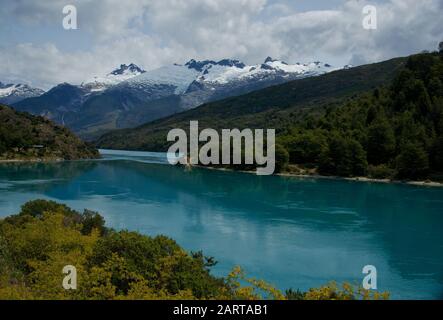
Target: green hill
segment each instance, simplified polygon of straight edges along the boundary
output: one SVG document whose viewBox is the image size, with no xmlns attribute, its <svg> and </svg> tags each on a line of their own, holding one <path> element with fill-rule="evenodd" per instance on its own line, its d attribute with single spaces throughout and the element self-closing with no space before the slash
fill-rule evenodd
<svg viewBox="0 0 443 320">
<path fill-rule="evenodd" d="M 201 127 L 208 127 L 217 129 L 226 128 L 274 128 L 280 130 L 291 125 L 299 119 L 300 114 L 309 109 L 321 109 L 322 106 L 335 104 L 343 99 L 390 82 L 399 69 L 403 66 L 406 60 L 405 58 L 399 58 L 388 61 L 334 72 L 321 76 L 303 79 L 272 87 L 241 96 L 227 99 L 212 103 L 205 104 L 195 109 L 152 122 L 134 129 L 119 130 L 106 134 L 99 139 L 97 143 L 100 147 L 114 149 L 161 151 L 167 150 L 168 144 L 166 140 L 167 132 L 172 128 L 189 128 L 189 120 L 199 120 Z"/>
<path fill-rule="evenodd" d="M 322 116 L 318 117 L 309 116 L 303 121 L 292 126 L 279 136 L 279 142 L 288 153 L 290 163 L 306 165 L 317 169 L 320 174 L 344 176 L 368 176 L 375 178 L 418 180 L 424 179 L 443 180 L 443 54 L 431 53 L 410 56 L 405 65 L 389 85 L 369 91 L 335 108 L 327 108 Z"/>
<path fill-rule="evenodd" d="M 72 160 L 90 158 L 96 158 L 99 156 L 98 151 L 78 138 L 67 129 L 54 124 L 48 120 L 22 112 L 18 112 L 6 106 L 0 105 L 0 160 Z"/>
</svg>

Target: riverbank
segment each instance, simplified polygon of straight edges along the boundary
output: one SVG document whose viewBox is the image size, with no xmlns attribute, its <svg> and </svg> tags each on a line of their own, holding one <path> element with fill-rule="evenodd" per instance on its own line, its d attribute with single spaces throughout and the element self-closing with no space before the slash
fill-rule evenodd
<svg viewBox="0 0 443 320">
<path fill-rule="evenodd" d="M 305 174 L 286 172 L 275 174 L 273 175 L 277 176 L 291 178 L 300 178 L 340 180 L 360 182 L 373 183 L 398 184 L 403 184 L 416 186 L 429 187 L 443 187 L 443 183 L 429 180 L 423 181 L 406 181 L 386 179 L 378 179 L 366 177 L 349 177 L 331 176 L 327 176 L 316 174 Z M 5 163 L 56 163 L 65 161 L 69 161 L 59 158 L 53 159 L 0 159 L 0 164 Z M 228 168 L 220 168 L 211 166 L 194 165 L 186 167 L 188 168 L 194 167 L 214 170 L 223 171 L 237 172 L 251 174 L 256 174 L 255 171 L 237 170 L 232 169 Z M 83 159 L 81 160 L 88 160 L 88 159 Z M 95 159 L 89 159 L 90 161 Z"/>
<path fill-rule="evenodd" d="M 55 163 L 67 161 L 77 161 L 90 160 L 94 160 L 101 159 L 101 155 L 99 153 L 97 157 L 84 158 L 74 159 L 65 159 L 57 157 L 51 158 L 53 157 L 43 158 L 26 158 L 8 159 L 4 159 L 0 158 L 0 164 L 3 163 Z"/>
<path fill-rule="evenodd" d="M 273 175 L 276 176 L 291 178 L 300 178 L 304 179 L 308 178 L 313 179 L 321 179 L 340 180 L 360 182 L 373 183 L 396 184 L 403 184 L 416 186 L 429 187 L 443 187 L 443 183 L 434 181 L 406 181 L 386 179 L 378 179 L 366 177 L 348 177 L 332 176 L 328 176 L 316 174 L 301 174 L 288 172 L 284 172 Z M 228 168 L 219 168 L 210 166 L 194 165 L 193 167 L 203 168 L 207 169 L 223 171 L 238 172 L 256 175 L 256 171 L 236 170 Z"/>
<path fill-rule="evenodd" d="M 63 159 L 58 158 L 54 159 L 0 159 L 0 164 L 3 163 L 42 163 L 59 162 L 66 161 Z"/>
<path fill-rule="evenodd" d="M 443 183 L 432 181 L 406 181 L 386 179 L 378 179 L 366 177 L 345 177 L 333 176 L 311 175 L 294 174 L 288 173 L 281 173 L 275 175 L 280 176 L 286 177 L 303 178 L 325 179 L 340 180 L 354 181 L 363 182 L 375 183 L 396 184 L 403 184 L 419 186 L 436 187 L 443 187 Z"/>
</svg>

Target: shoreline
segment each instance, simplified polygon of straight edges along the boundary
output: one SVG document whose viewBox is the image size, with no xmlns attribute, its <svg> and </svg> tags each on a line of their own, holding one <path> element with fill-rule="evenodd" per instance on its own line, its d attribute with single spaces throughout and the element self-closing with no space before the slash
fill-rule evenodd
<svg viewBox="0 0 443 320">
<path fill-rule="evenodd" d="M 0 164 L 5 163 L 47 163 L 62 162 L 67 160 L 61 159 L 0 159 Z"/>
<path fill-rule="evenodd" d="M 375 183 L 392 184 L 400 184 L 417 186 L 434 187 L 443 187 L 443 183 L 438 182 L 434 181 L 407 181 L 384 179 L 378 179 L 366 177 L 347 177 L 333 176 L 311 175 L 296 174 L 286 173 L 281 173 L 276 175 L 279 176 L 285 177 L 304 178 L 324 179 L 339 180 L 351 181 L 360 182 Z"/>
<path fill-rule="evenodd" d="M 393 184 L 398 184 L 414 186 L 427 187 L 443 187 L 443 183 L 434 181 L 407 181 L 384 179 L 378 179 L 366 177 L 349 177 L 331 176 L 302 174 L 296 174 L 287 172 L 271 175 L 273 176 L 284 177 L 289 178 L 308 179 L 319 179 L 340 180 L 358 182 L 374 183 Z M 235 172 L 251 174 L 255 175 L 255 171 L 236 170 L 228 168 L 220 168 L 208 166 L 194 165 L 190 168 L 194 167 L 208 169 L 213 170 Z"/>
<path fill-rule="evenodd" d="M 306 174 L 298 174 L 286 172 L 275 174 L 272 176 L 276 176 L 289 178 L 308 179 L 306 178 L 315 179 L 320 179 L 339 180 L 359 182 L 373 183 L 396 184 L 400 184 L 413 186 L 428 187 L 443 187 L 443 183 L 434 181 L 407 181 L 384 179 L 378 179 L 366 177 L 351 177 L 329 176 L 320 175 L 316 174 L 312 175 Z M 0 164 L 7 163 L 58 163 L 66 161 L 73 161 L 71 160 L 66 160 L 58 158 L 59 159 L 0 159 Z M 193 167 L 213 170 L 235 172 L 251 174 L 255 174 L 255 171 L 236 170 L 229 168 L 219 168 L 210 166 L 194 165 L 189 167 L 191 168 Z M 95 160 L 97 159 L 80 159 L 78 160 L 72 160 L 74 161 Z"/>
</svg>

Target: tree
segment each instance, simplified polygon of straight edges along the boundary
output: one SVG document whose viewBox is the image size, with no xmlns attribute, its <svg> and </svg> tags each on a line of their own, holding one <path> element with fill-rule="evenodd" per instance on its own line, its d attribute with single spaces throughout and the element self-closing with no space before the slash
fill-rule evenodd
<svg viewBox="0 0 443 320">
<path fill-rule="evenodd" d="M 318 160 L 320 154 L 326 149 L 327 145 L 327 139 L 317 130 L 313 130 L 300 134 L 296 135 L 289 143 L 288 149 L 290 156 L 290 162 L 299 164 L 310 163 L 316 163 Z"/>
<path fill-rule="evenodd" d="M 6 152 L 7 151 L 7 147 L 6 146 L 2 140 L 0 140 L 0 156 Z"/>
<path fill-rule="evenodd" d="M 366 174 L 368 164 L 367 163 L 366 154 L 360 143 L 354 139 L 350 138 L 345 138 L 338 134 L 335 134 L 330 140 L 329 145 L 326 152 L 322 153 L 320 157 L 320 162 L 319 169 L 321 174 L 329 174 L 343 176 L 360 176 Z"/>
<path fill-rule="evenodd" d="M 392 128 L 387 119 L 384 117 L 376 120 L 369 128 L 368 133 L 367 151 L 368 163 L 376 165 L 387 163 L 390 159 L 395 151 L 396 145 L 396 141 L 393 129 Z"/>
<path fill-rule="evenodd" d="M 415 143 L 408 143 L 403 146 L 402 150 L 396 160 L 396 164 L 397 176 L 402 179 L 419 179 L 425 177 L 429 169 L 429 159 L 428 155 L 424 149 L 419 144 Z"/>
<path fill-rule="evenodd" d="M 443 53 L 443 41 L 439 43 L 439 52 L 442 53 Z"/>
<path fill-rule="evenodd" d="M 368 165 L 366 152 L 365 151 L 362 146 L 357 140 L 351 139 L 350 139 L 348 143 L 348 147 L 350 151 L 352 162 L 352 175 L 355 176 L 362 176 L 366 175 Z"/>
<path fill-rule="evenodd" d="M 432 149 L 432 156 L 431 160 L 432 169 L 438 171 L 443 172 L 443 136 L 440 136 L 435 142 Z"/>
<path fill-rule="evenodd" d="M 432 97 L 439 97 L 443 96 L 443 85 L 441 81 L 438 77 L 435 77 L 431 78 L 428 88 L 429 94 Z"/>
<path fill-rule="evenodd" d="M 98 213 L 90 210 L 85 209 L 83 214 L 82 217 L 82 223 L 83 227 L 81 231 L 83 235 L 87 235 L 92 233 L 91 232 L 95 229 L 99 231 L 102 235 L 107 233 L 108 230 L 105 226 L 105 222 L 104 218 Z"/>
<path fill-rule="evenodd" d="M 282 146 L 280 144 L 276 144 L 275 149 L 275 155 L 276 165 L 275 169 L 276 173 L 282 172 L 287 166 L 289 162 L 289 154 L 287 150 Z"/>
<path fill-rule="evenodd" d="M 50 201 L 38 199 L 33 201 L 28 202 L 21 207 L 20 215 L 25 216 L 23 215 L 28 215 L 37 218 L 43 218 L 44 213 L 51 212 L 57 212 L 62 213 L 66 215 L 72 215 L 76 213 L 65 205 L 57 203 L 53 201 Z"/>
</svg>

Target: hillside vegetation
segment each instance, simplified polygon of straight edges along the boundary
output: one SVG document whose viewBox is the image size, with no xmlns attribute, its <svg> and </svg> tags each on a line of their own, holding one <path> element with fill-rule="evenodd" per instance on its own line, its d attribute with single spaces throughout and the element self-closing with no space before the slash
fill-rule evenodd
<svg viewBox="0 0 443 320">
<path fill-rule="evenodd" d="M 416 180 L 425 179 L 442 180 L 443 160 L 443 54 L 434 52 L 414 55 L 406 59 L 396 59 L 377 64 L 337 72 L 314 78 L 306 79 L 263 90 L 247 95 L 218 102 L 131 130 L 118 131 L 104 136 L 97 143 L 103 147 L 122 149 L 151 150 L 167 150 L 166 134 L 172 127 L 186 128 L 191 120 L 200 120 L 200 127 L 225 128 L 275 128 L 277 132 L 277 158 L 279 171 L 291 171 L 297 173 L 317 173 L 328 175 L 351 177 L 358 176 L 369 176 L 373 178 L 404 179 Z"/>
<path fill-rule="evenodd" d="M 92 146 L 87 144 L 78 138 L 67 129 L 63 127 L 53 124 L 52 122 L 41 117 L 35 116 L 22 112 L 18 112 L 6 106 L 0 105 L 0 160 L 72 160 L 90 158 L 97 158 L 99 155 L 97 150 Z"/>
<path fill-rule="evenodd" d="M 348 284 L 339 287 L 334 283 L 304 292 L 289 290 L 284 294 L 264 281 L 247 278 L 238 266 L 225 278 L 214 277 L 209 270 L 217 263 L 212 257 L 205 257 L 202 252 L 186 252 L 173 240 L 164 236 L 151 237 L 128 231 L 116 231 L 105 227 L 105 220 L 97 213 L 86 210 L 82 213 L 77 212 L 62 204 L 40 200 L 35 200 L 24 205 L 19 214 L 0 220 L 0 299 L 92 299 L 96 300 L 125 299 L 202 299 L 245 300 L 264 299 L 307 299 L 312 300 L 335 299 L 386 299 L 390 296 L 386 293 L 371 292 Z M 75 266 L 77 271 L 77 290 L 65 290 L 61 284 L 65 275 L 61 272 L 66 265 Z"/>
<path fill-rule="evenodd" d="M 301 122 L 290 127 L 279 138 L 279 143 L 288 151 L 290 163 L 305 164 L 316 167 L 321 174 L 344 176 L 369 176 L 373 178 L 388 178 L 416 180 L 429 178 L 442 181 L 443 163 L 443 55 L 435 53 L 410 56 L 404 68 L 397 75 L 389 86 L 378 88 L 346 103 L 337 108 L 327 108 L 324 115 L 320 117 L 309 116 Z"/>
</svg>

